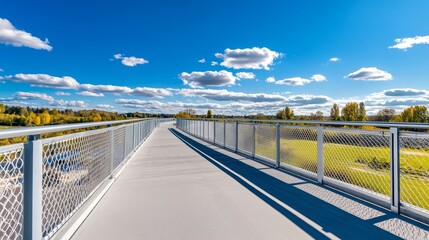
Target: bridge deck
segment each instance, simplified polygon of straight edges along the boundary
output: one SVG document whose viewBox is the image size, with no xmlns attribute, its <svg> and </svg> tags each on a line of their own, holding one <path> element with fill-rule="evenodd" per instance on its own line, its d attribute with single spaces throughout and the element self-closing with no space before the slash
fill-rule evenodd
<svg viewBox="0 0 429 240">
<path fill-rule="evenodd" d="M 354 239 L 397 239 L 401 238 L 420 239 L 429 239 L 427 226 L 391 213 L 384 209 L 297 176 L 284 172 L 193 138 L 173 128 L 172 124 L 162 124 L 141 147 L 117 180 L 74 235 L 72 239 L 239 239 L 326 239 L 331 238 Z"/>
</svg>

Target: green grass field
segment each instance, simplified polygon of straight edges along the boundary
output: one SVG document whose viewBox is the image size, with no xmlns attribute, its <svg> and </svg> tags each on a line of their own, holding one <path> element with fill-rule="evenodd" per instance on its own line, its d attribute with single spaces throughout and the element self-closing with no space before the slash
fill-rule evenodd
<svg viewBox="0 0 429 240">
<path fill-rule="evenodd" d="M 325 176 L 355 185 L 389 197 L 390 195 L 390 153 L 388 147 L 368 147 L 342 144 L 324 143 L 324 154 Z M 429 148 L 419 148 L 421 149 L 402 148 L 400 156 L 401 178 L 401 201 L 429 210 Z M 288 164 L 313 172 L 317 172 L 317 141 L 289 139 L 281 139 L 281 161 Z M 257 135 L 256 154 L 272 159 L 276 159 L 275 141 L 259 141 Z"/>
</svg>

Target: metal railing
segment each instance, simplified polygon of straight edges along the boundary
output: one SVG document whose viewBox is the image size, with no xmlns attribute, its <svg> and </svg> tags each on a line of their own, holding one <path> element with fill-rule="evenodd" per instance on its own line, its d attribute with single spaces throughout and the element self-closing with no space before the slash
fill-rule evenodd
<svg viewBox="0 0 429 240">
<path fill-rule="evenodd" d="M 116 169 L 127 161 L 133 153 L 161 122 L 169 121 L 173 119 L 135 119 L 131 120 L 62 125 L 9 129 L 0 131 L 0 139 L 27 136 L 28 142 L 0 147 L 0 239 L 36 239 L 49 238 L 64 224 L 104 181 L 110 177 Z M 41 139 L 41 134 L 96 127 L 106 126 L 102 129 L 93 130 L 56 137 Z"/>
<path fill-rule="evenodd" d="M 194 136 L 200 137 L 209 142 L 233 151 L 241 153 L 314 180 L 322 184 L 329 185 L 390 209 L 394 212 L 406 215 L 421 220 L 429 224 L 429 124 L 390 123 L 370 122 L 310 121 L 274 120 L 222 119 L 177 119 L 177 127 L 182 130 Z M 203 136 L 201 131 L 208 132 L 208 136 Z"/>
</svg>

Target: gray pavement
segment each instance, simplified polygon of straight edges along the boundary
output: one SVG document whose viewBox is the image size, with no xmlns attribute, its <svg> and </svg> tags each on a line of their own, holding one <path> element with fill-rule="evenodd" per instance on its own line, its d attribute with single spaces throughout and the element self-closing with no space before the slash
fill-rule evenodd
<svg viewBox="0 0 429 240">
<path fill-rule="evenodd" d="M 271 239 L 326 239 L 331 238 L 354 239 L 397 239 L 401 238 L 418 239 L 428 239 L 428 229 L 426 225 L 398 216 L 384 209 L 299 177 L 276 169 L 193 138 L 180 131 L 174 130 L 172 124 L 164 124 L 157 128 L 142 146 L 117 180 L 75 234 L 72 239 Z"/>
</svg>

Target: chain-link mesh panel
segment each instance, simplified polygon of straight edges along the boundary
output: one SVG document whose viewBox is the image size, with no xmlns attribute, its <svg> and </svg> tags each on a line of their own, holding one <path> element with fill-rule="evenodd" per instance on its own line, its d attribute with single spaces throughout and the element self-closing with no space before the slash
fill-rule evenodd
<svg viewBox="0 0 429 240">
<path fill-rule="evenodd" d="M 111 151 L 110 132 L 105 131 L 103 132 L 89 132 L 77 137 L 71 137 L 57 141 L 49 141 L 43 145 L 43 230 L 43 234 L 45 235 L 53 231 L 65 220 L 88 198 L 90 194 L 105 178 L 109 176 L 111 165 Z"/>
<path fill-rule="evenodd" d="M 214 142 L 214 134 L 215 136 L 214 131 L 215 133 L 214 124 L 214 123 L 215 122 L 211 121 L 209 123 L 209 141 Z"/>
<path fill-rule="evenodd" d="M 24 166 L 23 157 L 23 144 L 13 145 L 4 147 L 0 147 L 0 239 L 22 239 L 23 237 L 22 233 L 23 229 L 23 164 Z"/>
<path fill-rule="evenodd" d="M 225 141 L 226 147 L 230 148 L 235 150 L 236 144 L 236 123 L 234 122 L 227 122 L 226 125 L 226 132 Z"/>
<path fill-rule="evenodd" d="M 204 123 L 204 139 L 208 139 L 209 137 L 209 123 L 210 122 L 206 121 Z"/>
<path fill-rule="evenodd" d="M 113 163 L 113 169 L 116 169 L 119 165 L 125 158 L 125 127 L 121 126 L 113 131 L 113 160 L 112 165 Z"/>
<path fill-rule="evenodd" d="M 276 160 L 276 126 L 271 124 L 272 125 L 268 125 L 258 124 L 255 128 L 255 154 L 260 156 L 274 160 Z"/>
<path fill-rule="evenodd" d="M 410 135 L 412 134 L 400 133 L 400 178 L 401 198 L 401 202 L 416 208 L 420 208 L 419 210 L 423 209 L 427 214 L 429 211 L 429 134 L 425 133 Z"/>
<path fill-rule="evenodd" d="M 198 135 L 196 135 L 202 138 L 203 136 L 203 121 L 198 121 Z"/>
<path fill-rule="evenodd" d="M 125 126 L 125 154 L 126 156 L 130 154 L 133 149 L 133 126 L 130 124 Z"/>
<path fill-rule="evenodd" d="M 249 124 L 239 123 L 238 128 L 238 149 L 244 151 L 249 152 L 247 153 L 252 154 L 253 152 L 254 147 L 253 130 L 253 125 Z"/>
<path fill-rule="evenodd" d="M 324 156 L 325 176 L 337 180 L 351 184 L 370 191 L 386 196 L 390 196 L 390 161 L 389 138 L 389 134 L 383 132 L 377 131 L 349 130 L 345 129 L 331 129 L 324 131 Z"/>
<path fill-rule="evenodd" d="M 215 140 L 217 144 L 223 145 L 224 143 L 224 122 L 216 122 L 216 127 L 215 132 L 216 130 L 215 137 L 216 138 Z"/>
<path fill-rule="evenodd" d="M 280 158 L 281 162 L 315 173 L 317 173 L 317 129 L 313 127 L 280 126 Z"/>
</svg>

